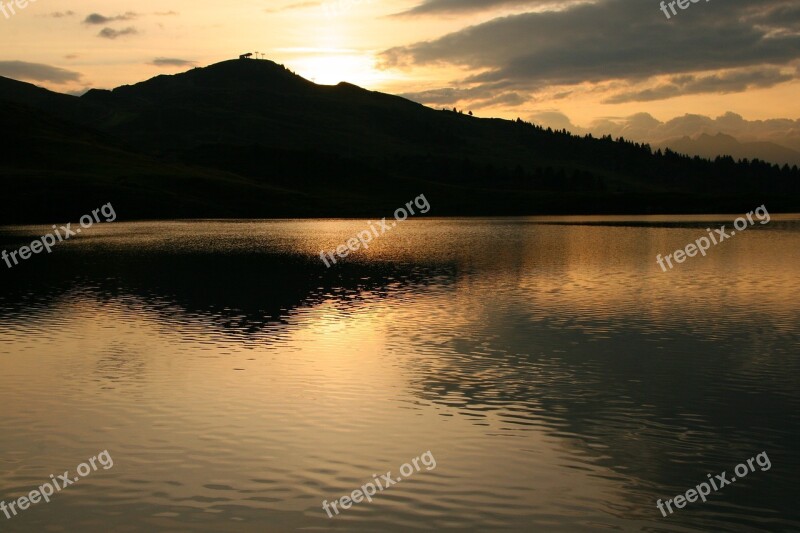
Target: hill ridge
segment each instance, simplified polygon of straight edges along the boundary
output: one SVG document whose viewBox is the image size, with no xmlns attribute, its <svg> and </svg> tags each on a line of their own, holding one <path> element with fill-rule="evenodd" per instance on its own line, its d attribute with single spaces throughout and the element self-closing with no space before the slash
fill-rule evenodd
<svg viewBox="0 0 800 533">
<path fill-rule="evenodd" d="M 608 213 L 736 212 L 770 200 L 772 211 L 800 211 L 800 170 L 756 161 L 738 163 L 729 157 L 711 161 L 679 155 L 672 150 L 654 150 L 645 143 L 573 135 L 521 121 L 474 117 L 450 111 L 435 110 L 399 96 L 367 90 L 346 82 L 335 85 L 318 85 L 269 60 L 229 60 L 108 90 L 93 90 L 78 98 L 48 92 L 29 84 L 0 82 L 0 109 L 13 104 L 29 108 L 29 126 L 19 140 L 40 156 L 0 168 L 12 208 L 1 216 L 11 220 L 51 217 L 51 213 L 85 209 L 80 195 L 58 193 L 67 182 L 86 197 L 114 196 L 132 217 L 193 217 L 374 216 L 384 213 L 409 194 L 425 193 L 441 215 L 510 215 Z M 88 139 L 56 138 L 44 118 L 49 115 L 93 132 Z M 56 161 L 60 158 L 69 163 L 56 170 L 36 161 Z"/>
</svg>

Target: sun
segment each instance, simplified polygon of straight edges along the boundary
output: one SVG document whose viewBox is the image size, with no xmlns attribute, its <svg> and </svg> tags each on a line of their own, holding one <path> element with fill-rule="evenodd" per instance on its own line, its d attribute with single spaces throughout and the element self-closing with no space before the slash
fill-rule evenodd
<svg viewBox="0 0 800 533">
<path fill-rule="evenodd" d="M 386 80 L 386 75 L 375 68 L 375 61 L 371 55 L 349 50 L 325 49 L 308 49 L 293 60 L 287 62 L 287 66 L 302 76 L 318 84 L 327 85 L 334 85 L 340 82 L 346 82 L 361 86 L 372 86 Z"/>
</svg>

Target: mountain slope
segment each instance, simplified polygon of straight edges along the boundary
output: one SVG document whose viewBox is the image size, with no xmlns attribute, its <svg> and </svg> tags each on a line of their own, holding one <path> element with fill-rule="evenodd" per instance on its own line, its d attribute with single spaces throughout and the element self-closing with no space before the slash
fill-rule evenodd
<svg viewBox="0 0 800 533">
<path fill-rule="evenodd" d="M 343 82 L 335 86 L 318 86 L 267 60 L 232 60 L 111 90 L 93 90 L 79 98 L 60 95 L 20 82 L 0 80 L 0 111 L 0 124 L 17 133 L 23 155 L 10 155 L 0 172 L 12 208 L 1 216 L 10 221 L 30 218 L 49 220 L 64 213 L 83 214 L 98 197 L 124 205 L 126 218 L 163 217 L 384 216 L 416 194 L 426 193 L 439 215 L 483 215 L 565 213 L 624 213 L 741 211 L 769 201 L 773 211 L 800 209 L 800 173 L 759 162 L 739 164 L 728 158 L 715 162 L 652 151 L 648 145 L 553 132 L 519 120 L 481 119 L 449 111 L 437 111 L 396 96 L 369 91 Z M 75 193 L 57 193 L 66 174 Z M 35 198 L 43 208 L 29 207 Z"/>
<path fill-rule="evenodd" d="M 119 142 L 110 141 L 107 135 L 63 120 L 19 104 L 0 102 L 0 123 L 5 131 L 14 131 L 15 143 L 0 143 L 0 184 L 5 202 L 0 217 L 2 223 L 63 221 L 71 219 L 110 201 L 123 213 L 136 213 L 136 218 L 158 218 L 169 212 L 177 218 L 203 216 L 232 217 L 244 213 L 256 217 L 266 206 L 276 210 L 282 202 L 306 203 L 309 207 L 307 216 L 324 203 L 320 197 L 315 204 L 297 192 L 288 191 L 223 171 L 168 161 L 135 151 Z"/>
</svg>

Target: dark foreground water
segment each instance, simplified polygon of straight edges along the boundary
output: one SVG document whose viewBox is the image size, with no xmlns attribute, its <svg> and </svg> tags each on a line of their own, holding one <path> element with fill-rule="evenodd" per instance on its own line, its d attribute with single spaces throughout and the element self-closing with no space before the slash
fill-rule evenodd
<svg viewBox="0 0 800 533">
<path fill-rule="evenodd" d="M 800 217 L 775 217 L 664 273 L 654 258 L 681 248 L 734 217 L 703 218 L 410 220 L 328 270 L 317 256 L 366 227 L 366 221 L 283 221 L 115 223 L 96 225 L 77 238 L 11 269 L 0 265 L 0 501 L 12 502 L 51 479 L 107 449 L 106 461 L 71 486 L 8 519 L 0 513 L 0 531 L 50 532 L 251 531 L 407 531 L 417 529 L 492 531 L 799 531 L 798 480 L 800 461 Z M 770 461 L 727 486 L 665 518 L 655 506 L 723 472 L 735 478 L 734 467 L 763 452 Z M 419 457 L 416 468 L 400 482 L 330 518 L 322 508 L 387 472 L 401 478 L 400 466 Z M 9 251 L 51 227 L 4 228 L 0 242 Z"/>
</svg>

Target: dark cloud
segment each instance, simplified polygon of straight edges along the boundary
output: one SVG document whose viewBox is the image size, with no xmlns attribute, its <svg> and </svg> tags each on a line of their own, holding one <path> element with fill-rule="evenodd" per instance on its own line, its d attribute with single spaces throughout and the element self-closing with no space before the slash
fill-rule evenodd
<svg viewBox="0 0 800 533">
<path fill-rule="evenodd" d="M 164 67 L 183 67 L 194 66 L 196 63 L 193 61 L 181 59 L 173 58 L 165 58 L 155 58 L 150 64 L 155 66 Z"/>
<path fill-rule="evenodd" d="M 452 88 L 443 88 L 410 93 L 404 93 L 399 95 L 403 97 L 425 105 L 433 106 L 437 106 L 445 105 L 450 106 L 468 97 L 465 90 Z"/>
<path fill-rule="evenodd" d="M 417 102 L 434 107 L 440 106 L 451 107 L 466 101 L 469 106 L 476 109 L 502 105 L 508 107 L 518 106 L 526 102 L 529 98 L 514 92 L 503 92 L 501 87 L 496 85 L 468 88 L 442 88 L 410 93 L 406 93 L 399 95 Z"/>
<path fill-rule="evenodd" d="M 796 79 L 796 73 L 789 74 L 783 73 L 779 68 L 755 68 L 702 76 L 686 75 L 673 77 L 669 82 L 645 89 L 620 93 L 606 99 L 603 103 L 615 103 L 638 102 L 660 100 L 692 94 L 741 92 L 749 89 L 768 88 L 780 83 Z"/>
<path fill-rule="evenodd" d="M 794 1 L 785 1 L 772 6 L 760 9 L 756 8 L 756 12 L 752 14 L 752 22 L 756 24 L 761 24 L 773 27 L 792 25 L 796 26 L 800 21 L 800 5 Z"/>
<path fill-rule="evenodd" d="M 522 6 L 559 8 L 570 4 L 574 4 L 584 0 L 426 0 L 414 8 L 398 14 L 398 16 L 409 16 L 465 13 L 489 10 L 502 7 L 517 7 Z"/>
<path fill-rule="evenodd" d="M 77 14 L 73 11 L 60 11 L 56 12 L 52 12 L 41 16 L 45 17 L 54 18 L 59 18 L 70 17 L 75 15 Z"/>
<path fill-rule="evenodd" d="M 138 30 L 133 27 L 128 27 L 124 29 L 120 30 L 116 30 L 112 28 L 107 27 L 102 30 L 98 33 L 98 37 L 110 39 L 115 39 L 121 36 L 138 34 Z"/>
<path fill-rule="evenodd" d="M 88 15 L 82 23 L 90 25 L 100 25 L 118 21 L 125 21 L 132 20 L 138 17 L 138 14 L 131 12 L 127 12 L 127 13 L 110 17 L 95 13 Z"/>
<path fill-rule="evenodd" d="M 45 64 L 31 63 L 20 61 L 0 61 L 0 76 L 21 80 L 31 81 L 48 82 L 56 84 L 62 84 L 80 81 L 81 75 L 80 73 L 63 69 Z"/>
<path fill-rule="evenodd" d="M 519 106 L 529 101 L 530 96 L 523 96 L 516 92 L 506 92 L 498 94 L 486 99 L 471 102 L 471 107 L 477 109 L 499 106 L 506 107 L 514 107 Z"/>
<path fill-rule="evenodd" d="M 661 96 L 674 96 L 671 85 L 692 92 L 727 92 L 786 81 L 787 75 L 766 67 L 787 66 L 800 59 L 800 9 L 795 1 L 779 0 L 728 0 L 724 3 L 698 3 L 667 21 L 656 3 L 626 0 L 599 0 L 595 3 L 574 5 L 561 10 L 522 14 L 499 18 L 433 40 L 390 49 L 381 53 L 380 66 L 386 68 L 419 65 L 450 64 L 480 72 L 461 81 L 459 85 L 503 83 L 506 90 L 533 91 L 555 86 L 565 88 L 583 83 L 624 82 L 634 85 L 650 81 L 652 92 L 618 97 L 655 99 Z M 664 76 L 692 75 L 686 81 L 659 86 Z M 734 72 L 728 74 L 708 75 L 717 70 Z"/>
</svg>

